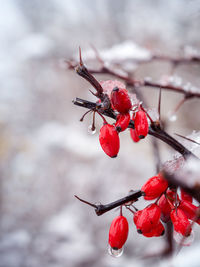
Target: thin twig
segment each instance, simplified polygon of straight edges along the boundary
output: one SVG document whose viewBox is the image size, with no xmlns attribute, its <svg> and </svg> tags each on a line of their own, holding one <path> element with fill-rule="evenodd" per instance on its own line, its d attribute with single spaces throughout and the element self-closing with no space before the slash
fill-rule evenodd
<svg viewBox="0 0 200 267">
<path fill-rule="evenodd" d="M 136 201 L 144 194 L 140 191 L 142 190 L 138 190 L 130 193 L 126 196 L 123 198 L 119 199 L 115 201 L 105 205 L 101 204 L 95 205 L 97 204 L 94 204 L 82 199 L 75 195 L 76 198 L 80 201 L 95 208 L 96 215 L 100 216 L 101 215 L 115 208 L 125 204 L 126 203 L 132 201 Z"/>
</svg>

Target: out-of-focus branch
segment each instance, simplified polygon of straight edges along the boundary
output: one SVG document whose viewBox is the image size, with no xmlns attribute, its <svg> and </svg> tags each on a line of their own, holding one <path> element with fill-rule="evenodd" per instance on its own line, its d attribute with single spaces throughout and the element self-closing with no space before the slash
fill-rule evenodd
<svg viewBox="0 0 200 267">
<path fill-rule="evenodd" d="M 198 99 L 200 96 L 200 89 L 196 88 L 195 90 L 186 90 L 184 87 L 180 86 L 175 86 L 170 84 L 166 84 L 159 82 L 154 82 L 146 80 L 137 80 L 133 79 L 127 74 L 124 75 L 117 72 L 108 67 L 103 62 L 101 58 L 101 68 L 97 69 L 88 68 L 88 72 L 92 74 L 108 74 L 113 76 L 124 81 L 127 85 L 137 87 L 151 87 L 159 89 L 161 88 L 165 90 L 169 90 L 174 92 L 177 93 L 183 94 L 185 99 L 186 100 L 197 97 Z M 200 63 L 200 57 L 180 58 L 173 58 L 165 56 L 153 56 L 152 58 L 143 62 L 144 63 L 150 62 L 154 60 L 168 61 L 174 64 L 189 63 Z M 77 67 L 77 62 L 70 61 L 66 61 L 67 64 L 69 69 L 73 69 L 76 65 Z"/>
</svg>

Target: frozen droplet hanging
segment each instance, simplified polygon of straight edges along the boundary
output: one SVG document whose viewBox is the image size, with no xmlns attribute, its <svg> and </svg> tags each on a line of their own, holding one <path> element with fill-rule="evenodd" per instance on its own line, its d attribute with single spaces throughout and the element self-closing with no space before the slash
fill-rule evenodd
<svg viewBox="0 0 200 267">
<path fill-rule="evenodd" d="M 94 135 L 96 132 L 96 128 L 93 127 L 93 125 L 89 125 L 88 129 L 88 133 L 92 135 Z"/>
<path fill-rule="evenodd" d="M 193 229 L 191 233 L 188 237 L 186 237 L 179 233 L 175 231 L 173 233 L 173 237 L 175 241 L 179 244 L 183 246 L 190 246 L 194 239 L 194 234 Z"/>
<path fill-rule="evenodd" d="M 114 257 L 118 257 L 122 256 L 123 252 L 123 246 L 121 249 L 117 249 L 113 248 L 109 245 L 108 250 L 109 255 L 110 255 Z"/>
</svg>

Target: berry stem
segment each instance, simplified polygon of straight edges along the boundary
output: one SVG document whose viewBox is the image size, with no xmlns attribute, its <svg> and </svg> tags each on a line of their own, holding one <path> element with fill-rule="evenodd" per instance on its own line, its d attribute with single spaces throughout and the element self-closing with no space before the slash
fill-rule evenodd
<svg viewBox="0 0 200 267">
<path fill-rule="evenodd" d="M 122 204 L 120 207 L 120 216 L 122 216 Z"/>
</svg>

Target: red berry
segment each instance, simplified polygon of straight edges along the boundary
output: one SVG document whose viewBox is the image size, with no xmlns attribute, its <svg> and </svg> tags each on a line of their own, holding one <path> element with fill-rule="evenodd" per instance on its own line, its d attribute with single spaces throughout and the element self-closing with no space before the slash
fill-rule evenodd
<svg viewBox="0 0 200 267">
<path fill-rule="evenodd" d="M 192 196 L 187 193 L 181 188 L 181 198 L 182 200 L 186 200 L 192 203 Z"/>
<path fill-rule="evenodd" d="M 197 206 L 193 205 L 190 201 L 184 200 L 183 199 L 180 203 L 179 207 L 183 212 L 184 210 L 184 212 L 189 219 L 193 220 L 197 219 L 196 221 L 199 225 L 200 223 L 200 219 L 197 218 L 198 208 Z"/>
<path fill-rule="evenodd" d="M 125 85 L 121 82 L 117 80 L 108 80 L 104 81 L 100 81 L 100 83 L 103 89 L 104 93 L 106 93 L 110 98 L 111 94 L 111 93 L 114 87 L 125 88 Z"/>
<path fill-rule="evenodd" d="M 149 233 L 152 229 L 158 225 L 160 219 L 161 211 L 160 207 L 158 205 L 154 204 L 150 204 L 150 205 L 143 209 L 144 210 L 139 211 L 134 214 L 134 222 L 136 226 L 138 233 Z"/>
<path fill-rule="evenodd" d="M 157 174 L 159 175 L 152 177 L 148 179 L 146 183 L 142 186 L 141 191 L 143 191 L 145 194 L 144 199 L 146 200 L 150 200 L 154 199 L 158 197 L 166 190 L 168 186 L 168 182 L 163 178 L 161 174 Z"/>
<path fill-rule="evenodd" d="M 135 129 L 130 129 L 130 134 L 133 141 L 136 142 L 140 141 L 140 139 L 137 134 Z"/>
<path fill-rule="evenodd" d="M 115 124 L 116 130 L 119 132 L 121 132 L 127 129 L 128 126 L 130 121 L 130 114 L 128 113 L 124 114 L 120 114 L 117 116 L 117 120 Z"/>
<path fill-rule="evenodd" d="M 144 236 L 149 237 L 158 237 L 164 235 L 165 231 L 165 229 L 162 223 L 160 222 L 159 221 L 158 225 L 153 228 L 152 229 L 151 231 L 147 233 L 143 233 Z"/>
<path fill-rule="evenodd" d="M 147 117 L 145 112 L 141 110 L 140 110 L 136 113 L 135 120 L 135 129 L 137 134 L 140 139 L 141 139 L 145 138 L 148 133 L 148 128 L 149 130 Z"/>
<path fill-rule="evenodd" d="M 183 235 L 184 236 L 189 236 L 191 232 L 192 229 L 189 221 L 186 215 L 183 210 L 182 210 L 178 208 L 177 207 L 177 211 L 176 209 L 172 210 L 171 215 L 171 219 L 174 226 L 174 230 L 179 233 Z"/>
<path fill-rule="evenodd" d="M 161 209 L 161 220 L 164 222 L 168 222 L 170 218 L 171 208 L 170 204 L 169 203 L 164 194 L 163 194 L 159 200 L 158 203 L 158 205 Z"/>
<path fill-rule="evenodd" d="M 126 89 L 117 87 L 114 87 L 111 94 L 111 103 L 114 108 L 115 109 L 122 114 L 124 114 L 128 113 L 132 106 L 131 100 Z"/>
<path fill-rule="evenodd" d="M 116 157 L 119 151 L 120 145 L 119 137 L 118 133 L 113 125 L 107 124 L 105 124 L 101 127 L 99 137 L 100 144 L 103 150 L 106 154 L 112 158 Z"/>
<path fill-rule="evenodd" d="M 129 228 L 127 219 L 123 216 L 117 216 L 112 222 L 110 227 L 109 234 L 109 244 L 113 249 L 117 250 L 121 248 L 122 248 L 126 241 L 127 240 Z"/>
<path fill-rule="evenodd" d="M 174 191 L 170 190 L 168 190 L 166 194 L 166 197 L 164 193 L 160 198 L 158 202 L 158 205 L 161 209 L 161 220 L 164 222 L 168 222 L 170 218 L 170 214 L 172 209 L 174 206 L 175 199 L 175 195 L 176 193 Z M 177 197 L 178 199 L 178 196 Z"/>
</svg>

